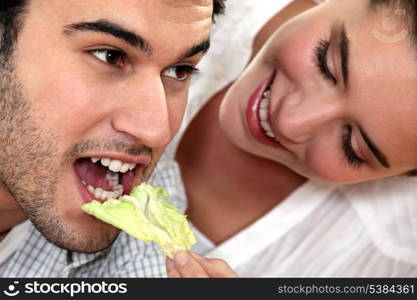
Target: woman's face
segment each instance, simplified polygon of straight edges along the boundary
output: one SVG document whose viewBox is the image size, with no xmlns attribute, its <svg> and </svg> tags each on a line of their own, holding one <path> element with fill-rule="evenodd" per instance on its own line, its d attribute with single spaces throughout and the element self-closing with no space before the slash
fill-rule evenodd
<svg viewBox="0 0 417 300">
<path fill-rule="evenodd" d="M 344 1 L 340 0 L 328 0 L 323 4 L 293 19 L 278 29 L 241 77 L 231 88 L 222 104 L 220 116 L 221 124 L 229 138 L 239 147 L 248 152 L 283 164 L 304 176 L 332 182 L 347 183 L 362 181 L 401 174 L 417 168 L 417 50 L 411 42 L 411 37 L 406 20 L 407 11 L 393 8 L 372 9 L 368 7 L 369 1 L 359 0 Z"/>
</svg>

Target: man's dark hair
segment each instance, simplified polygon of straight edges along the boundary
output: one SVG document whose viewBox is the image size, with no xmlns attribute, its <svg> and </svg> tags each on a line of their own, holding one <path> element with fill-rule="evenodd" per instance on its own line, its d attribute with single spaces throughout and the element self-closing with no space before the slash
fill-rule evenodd
<svg viewBox="0 0 417 300">
<path fill-rule="evenodd" d="M 225 9 L 225 1 L 227 0 L 214 0 L 213 3 L 213 17 L 217 16 L 215 15 L 223 14 Z"/>
<path fill-rule="evenodd" d="M 1 65 L 5 64 L 7 60 L 13 52 L 14 47 L 20 30 L 23 24 L 23 17 L 28 0 L 1 0 L 0 7 L 0 55 L 2 58 L 0 61 Z"/>
</svg>

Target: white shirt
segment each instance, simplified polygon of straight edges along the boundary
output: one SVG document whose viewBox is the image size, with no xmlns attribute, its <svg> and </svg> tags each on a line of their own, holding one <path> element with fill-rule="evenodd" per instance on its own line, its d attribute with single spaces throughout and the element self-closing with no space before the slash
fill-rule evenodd
<svg viewBox="0 0 417 300">
<path fill-rule="evenodd" d="M 240 276 L 249 277 L 417 277 L 417 178 L 396 178 L 345 186 L 330 185 L 309 181 L 297 189 L 281 203 L 260 219 L 223 243 L 217 246 L 196 230 L 198 243 L 191 249 L 208 257 L 222 258 L 227 261 Z M 168 162 L 173 162 L 178 144 L 190 122 L 211 97 L 235 80 L 247 64 L 251 55 L 253 41 L 257 33 L 267 21 L 291 1 L 270 0 L 227 0 L 227 15 L 219 20 L 213 32 L 212 47 L 199 66 L 203 73 L 192 82 L 190 93 L 189 106 L 179 134 L 168 148 L 163 159 Z M 176 167 L 176 182 L 170 188 L 175 190 L 176 204 L 183 208 L 187 202 L 178 167 Z"/>
<path fill-rule="evenodd" d="M 348 186 L 335 186 L 309 181 L 295 191 L 285 200 L 260 219 L 217 247 L 206 244 L 206 248 L 202 254 L 208 257 L 224 258 L 241 276 L 257 277 L 417 277 L 417 179 L 405 178 L 395 178 Z"/>
</svg>

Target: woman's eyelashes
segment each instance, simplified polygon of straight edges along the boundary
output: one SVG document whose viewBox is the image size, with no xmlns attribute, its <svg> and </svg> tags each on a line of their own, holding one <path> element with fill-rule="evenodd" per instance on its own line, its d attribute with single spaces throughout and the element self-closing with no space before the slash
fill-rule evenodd
<svg viewBox="0 0 417 300">
<path fill-rule="evenodd" d="M 316 63 L 318 69 L 321 75 L 327 80 L 331 81 L 335 86 L 338 82 L 336 78 L 329 69 L 327 61 L 328 61 L 328 52 L 331 44 L 329 40 L 325 40 L 321 39 L 315 49 L 315 53 Z M 351 167 L 356 169 L 361 167 L 365 162 L 364 160 L 357 155 L 352 145 L 352 126 L 348 125 L 343 128 L 341 139 L 341 145 L 343 152 L 344 157 L 345 155 L 346 160 Z"/>
<path fill-rule="evenodd" d="M 352 145 L 352 128 L 349 124 L 343 128 L 343 129 L 341 141 L 343 153 L 349 165 L 354 168 L 358 168 L 362 166 L 365 162 L 364 160 L 357 155 Z"/>
<path fill-rule="evenodd" d="M 315 52 L 316 64 L 321 75 L 322 74 L 326 80 L 330 80 L 335 86 L 337 84 L 337 80 L 335 76 L 333 75 L 328 66 L 327 60 L 329 48 L 330 46 L 330 42 L 331 41 L 327 40 L 320 39 L 317 46 L 316 45 Z"/>
</svg>

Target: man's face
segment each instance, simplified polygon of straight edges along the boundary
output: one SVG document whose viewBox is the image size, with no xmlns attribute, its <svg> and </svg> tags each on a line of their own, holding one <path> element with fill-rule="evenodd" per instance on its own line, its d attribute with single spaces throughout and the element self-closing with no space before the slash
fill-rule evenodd
<svg viewBox="0 0 417 300">
<path fill-rule="evenodd" d="M 163 149 L 177 131 L 185 108 L 189 77 L 206 49 L 212 17 L 212 1 L 186 0 L 94 0 L 84 1 L 38 0 L 31 3 L 11 63 L 13 71 L 1 70 L 0 124 L 0 181 L 10 196 L 1 202 L 8 201 L 10 206 L 19 204 L 23 211 L 47 239 L 64 248 L 85 252 L 93 252 L 108 247 L 118 234 L 116 229 L 83 213 L 80 208 L 85 203 L 96 199 L 100 201 L 129 192 L 133 186 L 142 182 L 148 178 Z"/>
</svg>

